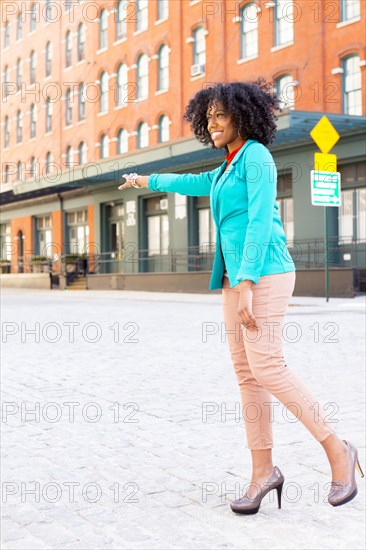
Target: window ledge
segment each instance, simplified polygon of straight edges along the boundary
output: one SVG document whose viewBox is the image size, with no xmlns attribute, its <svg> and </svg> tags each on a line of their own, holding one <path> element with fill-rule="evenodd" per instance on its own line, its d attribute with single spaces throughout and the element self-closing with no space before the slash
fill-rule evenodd
<svg viewBox="0 0 366 550">
<path fill-rule="evenodd" d="M 65 73 L 66 71 L 70 71 L 72 69 L 72 65 L 70 65 L 64 68 Z"/>
<path fill-rule="evenodd" d="M 100 54 L 108 51 L 108 48 L 106 47 L 99 49 L 96 51 L 96 55 L 99 55 Z"/>
<path fill-rule="evenodd" d="M 158 90 L 155 92 L 155 96 L 158 95 L 160 95 L 168 92 L 170 90 L 168 89 L 164 89 L 162 90 Z"/>
<path fill-rule="evenodd" d="M 122 37 L 124 38 L 121 38 L 113 42 L 114 47 L 115 46 L 127 41 L 127 37 Z"/>
<path fill-rule="evenodd" d="M 134 32 L 133 31 L 133 36 L 136 36 L 142 33 L 147 31 L 148 30 L 148 26 L 147 28 L 141 29 Z"/>
<path fill-rule="evenodd" d="M 155 22 L 154 20 L 154 24 L 155 26 L 160 24 L 166 21 L 168 21 L 168 17 L 164 17 L 164 18 L 156 20 Z"/>
<path fill-rule="evenodd" d="M 117 110 L 120 110 L 127 107 L 127 104 L 123 104 L 125 105 L 119 105 L 115 107 L 114 108 L 115 112 Z"/>
<path fill-rule="evenodd" d="M 84 59 L 81 60 L 76 63 L 76 67 L 77 66 L 81 65 L 86 62 L 86 60 Z"/>
<path fill-rule="evenodd" d="M 251 56 L 250 56 L 243 58 L 241 58 L 237 60 L 237 64 L 242 64 L 258 58 L 258 54 L 255 55 Z"/>
<path fill-rule="evenodd" d="M 86 119 L 80 121 L 78 121 L 76 125 L 81 125 L 86 123 Z"/>
<path fill-rule="evenodd" d="M 336 24 L 336 28 L 341 28 L 348 25 L 352 24 L 361 20 L 361 17 L 359 16 L 348 20 L 346 20 L 339 22 Z"/>
<path fill-rule="evenodd" d="M 101 112 L 97 113 L 97 115 L 95 116 L 99 117 L 104 116 L 108 114 L 108 111 L 104 111 L 106 112 Z"/>
<path fill-rule="evenodd" d="M 273 52 L 277 51 L 290 46 L 294 45 L 294 41 L 292 41 L 276 46 L 272 47 L 270 51 Z"/>
<path fill-rule="evenodd" d="M 206 73 L 203 73 L 194 77 L 190 77 L 190 81 L 195 81 L 200 79 L 206 76 Z"/>
</svg>

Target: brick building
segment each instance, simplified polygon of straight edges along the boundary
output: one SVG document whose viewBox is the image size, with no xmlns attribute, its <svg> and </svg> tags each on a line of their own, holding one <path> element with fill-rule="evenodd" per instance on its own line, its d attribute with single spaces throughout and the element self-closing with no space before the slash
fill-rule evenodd
<svg viewBox="0 0 366 550">
<path fill-rule="evenodd" d="M 359 0 L 281 0 L 267 1 L 145 0 L 127 1 L 123 0 L 7 1 L 1 1 L 1 170 L 1 260 L 6 269 L 10 260 L 12 273 L 33 271 L 37 259 L 46 258 L 54 273 L 62 271 L 61 258 L 70 255 L 98 253 L 99 259 L 89 258 L 88 271 L 93 274 L 209 270 L 210 254 L 196 258 L 213 244 L 214 230 L 207 197 L 158 196 L 145 190 L 116 191 L 118 177 L 127 170 L 142 173 L 210 170 L 223 161 L 223 152 L 199 146 L 183 118 L 185 106 L 195 92 L 214 81 L 253 80 L 260 75 L 271 81 L 282 99 L 283 112 L 279 117 L 277 140 L 270 147 L 278 167 L 278 201 L 289 243 L 323 238 L 323 218 L 318 209 L 309 204 L 310 186 L 305 187 L 315 148 L 308 134 L 323 113 L 327 113 L 342 137 L 335 148 L 344 184 L 342 209 L 331 209 L 330 234 L 339 243 L 360 247 L 366 238 L 361 220 L 366 211 L 364 144 L 366 71 L 365 18 L 366 2 Z M 127 261 L 129 246 L 135 252 L 136 260 Z M 309 262 L 299 263 L 299 267 L 313 267 L 314 258 Z M 295 163 L 304 175 L 296 179 Z M 346 265 L 343 256 L 337 260 L 340 267 Z"/>
</svg>

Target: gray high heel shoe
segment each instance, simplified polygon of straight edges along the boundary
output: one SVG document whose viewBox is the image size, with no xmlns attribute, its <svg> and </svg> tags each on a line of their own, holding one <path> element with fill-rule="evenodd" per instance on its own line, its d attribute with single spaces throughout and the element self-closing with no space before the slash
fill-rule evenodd
<svg viewBox="0 0 366 550">
<path fill-rule="evenodd" d="M 274 466 L 271 474 L 259 492 L 253 497 L 244 496 L 230 503 L 231 510 L 235 513 L 242 514 L 254 514 L 258 512 L 263 497 L 271 490 L 275 489 L 277 490 L 278 508 L 281 508 L 281 499 L 282 489 L 284 481 L 284 477 L 278 467 Z"/>
<path fill-rule="evenodd" d="M 357 468 L 361 476 L 364 477 L 358 458 L 358 454 L 357 450 L 349 441 L 343 440 L 343 441 L 348 447 L 350 463 L 351 463 L 351 480 L 346 484 L 341 481 L 332 481 L 330 491 L 328 495 L 328 502 L 333 506 L 338 506 L 346 503 L 352 500 L 356 496 L 358 491 L 355 479 L 355 468 Z"/>
</svg>

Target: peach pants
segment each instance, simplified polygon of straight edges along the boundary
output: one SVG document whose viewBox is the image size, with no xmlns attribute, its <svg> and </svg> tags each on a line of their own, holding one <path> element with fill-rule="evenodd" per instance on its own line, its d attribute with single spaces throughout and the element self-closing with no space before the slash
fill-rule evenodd
<svg viewBox="0 0 366 550">
<path fill-rule="evenodd" d="M 273 448 L 273 435 L 272 428 L 274 412 L 279 415 L 279 406 L 273 408 L 271 394 L 277 398 L 310 432 L 320 442 L 330 435 L 335 433 L 330 423 L 326 421 L 324 410 L 303 382 L 287 367 L 283 354 L 283 331 L 285 313 L 295 285 L 296 271 L 260 277 L 258 284 L 253 284 L 253 313 L 259 326 L 258 330 L 247 330 L 242 324 L 238 314 L 239 286 L 231 288 L 228 277 L 223 276 L 222 301 L 226 335 L 235 372 L 239 384 L 248 449 L 254 450 Z M 296 420 L 285 411 L 284 417 L 292 421 Z"/>
</svg>

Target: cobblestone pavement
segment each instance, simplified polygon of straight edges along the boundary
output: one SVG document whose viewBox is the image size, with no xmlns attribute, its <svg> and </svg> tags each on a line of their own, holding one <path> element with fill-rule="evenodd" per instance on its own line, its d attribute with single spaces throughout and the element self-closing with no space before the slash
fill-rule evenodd
<svg viewBox="0 0 366 550">
<path fill-rule="evenodd" d="M 240 517 L 230 512 L 229 501 L 239 497 L 250 479 L 251 462 L 243 425 L 237 384 L 225 339 L 220 294 L 204 295 L 138 292 L 39 291 L 3 289 L 2 294 L 2 448 L 2 549 L 38 549 L 358 549 L 365 548 L 364 509 L 365 481 L 356 472 L 359 493 L 351 503 L 333 509 L 326 500 L 331 478 L 329 465 L 322 447 L 288 410 L 274 398 L 274 463 L 282 469 L 285 479 L 282 509 L 278 509 L 274 490 L 266 496 L 257 515 Z M 364 392 L 364 367 L 365 301 L 361 296 L 351 300 L 294 297 L 289 308 L 284 334 L 287 365 L 304 379 L 335 422 L 337 433 L 357 445 L 361 464 L 365 471 Z"/>
</svg>

